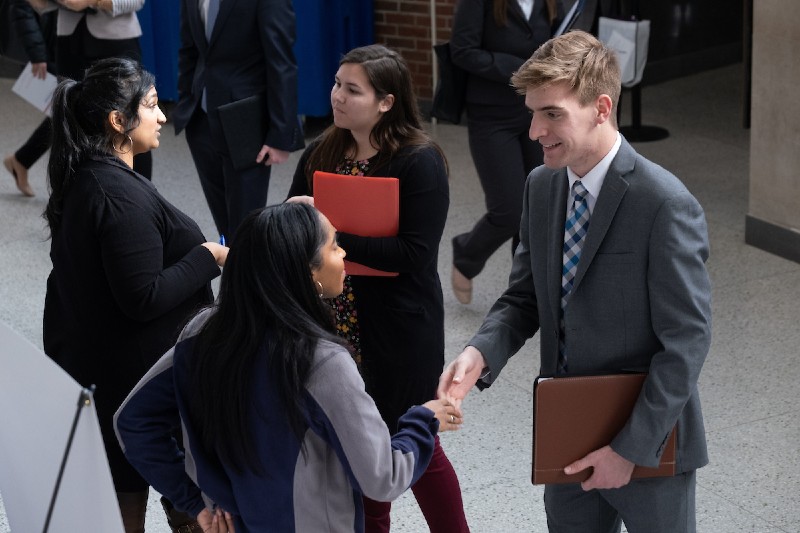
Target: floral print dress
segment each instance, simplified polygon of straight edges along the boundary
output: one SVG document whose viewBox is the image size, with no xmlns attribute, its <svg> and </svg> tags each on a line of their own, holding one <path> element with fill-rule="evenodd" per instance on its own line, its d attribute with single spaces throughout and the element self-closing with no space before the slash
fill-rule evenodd
<svg viewBox="0 0 800 533">
<path fill-rule="evenodd" d="M 360 370 L 362 361 L 360 335 L 356 302 L 356 297 L 353 291 L 351 278 L 348 274 L 345 278 L 343 292 L 337 297 L 328 300 L 335 313 L 336 327 L 338 335 L 347 341 L 353 348 L 353 356 Z M 335 173 L 356 176 L 365 176 L 369 168 L 371 162 L 376 156 L 372 158 L 358 161 L 345 158 L 343 162 L 335 168 Z"/>
</svg>

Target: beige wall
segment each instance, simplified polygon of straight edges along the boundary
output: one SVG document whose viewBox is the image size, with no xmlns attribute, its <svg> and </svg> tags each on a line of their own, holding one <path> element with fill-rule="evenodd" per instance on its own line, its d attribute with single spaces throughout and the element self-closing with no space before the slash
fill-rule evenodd
<svg viewBox="0 0 800 533">
<path fill-rule="evenodd" d="M 755 0 L 753 10 L 752 102 L 750 167 L 750 191 L 748 215 L 774 226 L 795 232 L 800 232 L 800 0 Z"/>
</svg>

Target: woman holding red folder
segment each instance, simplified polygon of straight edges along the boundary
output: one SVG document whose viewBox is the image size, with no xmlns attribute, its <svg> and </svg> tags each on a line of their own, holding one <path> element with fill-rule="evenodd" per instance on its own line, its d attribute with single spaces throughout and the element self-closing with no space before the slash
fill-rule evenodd
<svg viewBox="0 0 800 533">
<path fill-rule="evenodd" d="M 291 200 L 313 202 L 312 175 L 317 170 L 351 175 L 398 178 L 400 185 L 400 210 L 399 231 L 396 237 L 373 238 L 338 232 L 338 243 L 348 251 L 348 259 L 375 269 L 399 273 L 397 277 L 348 276 L 343 294 L 330 302 L 336 314 L 338 333 L 351 343 L 367 387 L 391 432 L 396 431 L 398 418 L 412 405 L 419 405 L 434 397 L 444 360 L 444 315 L 442 291 L 437 269 L 438 246 L 442 236 L 449 205 L 448 171 L 444 155 L 424 132 L 407 65 L 399 54 L 378 44 L 352 50 L 342 58 L 331 93 L 334 123 L 308 147 L 299 162 L 289 194 Z M 469 531 L 464 512 L 457 475 L 436 438 L 435 453 L 428 469 L 412 489 L 432 533 Z M 389 532 L 391 504 L 365 499 L 366 532 Z"/>
</svg>

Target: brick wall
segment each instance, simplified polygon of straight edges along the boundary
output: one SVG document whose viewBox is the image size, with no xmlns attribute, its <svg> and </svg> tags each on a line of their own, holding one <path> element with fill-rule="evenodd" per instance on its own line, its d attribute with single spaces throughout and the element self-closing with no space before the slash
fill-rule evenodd
<svg viewBox="0 0 800 533">
<path fill-rule="evenodd" d="M 431 100 L 433 92 L 432 79 L 432 56 L 430 0 L 374 0 L 375 41 L 388 46 L 400 52 L 408 63 L 418 96 L 423 106 Z M 434 0 L 436 5 L 437 42 L 443 42 L 449 39 L 454 9 L 457 0 Z"/>
</svg>

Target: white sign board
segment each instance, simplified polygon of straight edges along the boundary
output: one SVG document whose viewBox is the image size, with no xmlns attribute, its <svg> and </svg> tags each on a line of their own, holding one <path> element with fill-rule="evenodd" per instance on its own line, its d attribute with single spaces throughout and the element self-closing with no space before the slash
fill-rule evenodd
<svg viewBox="0 0 800 533">
<path fill-rule="evenodd" d="M 43 530 L 61 464 L 83 388 L 36 347 L 0 321 L 0 488 L 11 532 L 39 533 Z M 73 533 L 79 531 L 101 531 L 107 533 L 123 533 L 123 526 L 93 402 L 82 408 L 47 533 Z"/>
</svg>

